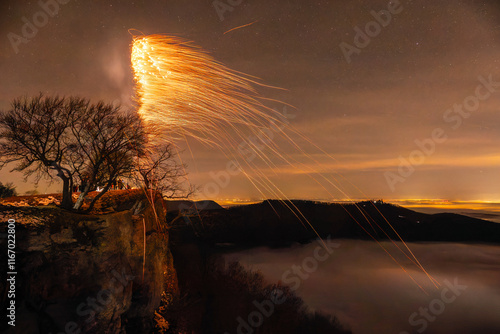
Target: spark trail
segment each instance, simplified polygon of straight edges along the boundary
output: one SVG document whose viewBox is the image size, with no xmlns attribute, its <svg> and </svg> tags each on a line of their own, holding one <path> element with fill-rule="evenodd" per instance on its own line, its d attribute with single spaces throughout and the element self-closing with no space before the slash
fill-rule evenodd
<svg viewBox="0 0 500 334">
<path fill-rule="evenodd" d="M 280 113 L 266 106 L 265 102 L 269 100 L 260 96 L 254 87 L 271 87 L 259 83 L 257 78 L 232 70 L 214 59 L 204 50 L 190 42 L 180 38 L 162 35 L 150 35 L 148 36 L 135 36 L 133 40 L 131 58 L 136 86 L 136 97 L 139 107 L 138 112 L 148 126 L 160 129 L 162 135 L 152 140 L 177 142 L 192 138 L 204 144 L 217 147 L 230 159 L 237 162 L 243 173 L 264 198 L 279 198 L 304 226 L 308 225 L 319 237 L 314 227 L 300 211 L 270 179 L 266 169 L 276 173 L 278 164 L 286 165 L 296 168 L 303 164 L 296 160 L 297 155 L 305 157 L 310 162 L 318 162 L 292 139 L 291 134 L 304 139 L 317 149 L 319 148 L 291 127 L 287 127 L 289 134 L 284 130 L 287 124 Z M 328 193 L 333 198 L 332 190 L 349 198 L 337 179 L 331 180 L 317 170 L 309 169 L 308 176 Z M 437 287 L 435 281 L 427 272 L 416 258 L 407 245 L 398 235 L 399 239 L 404 245 L 403 249 L 395 245 L 417 268 L 425 273 L 433 285 Z M 289 143 L 295 155 L 283 153 L 283 149 L 276 144 L 275 135 Z M 406 269 L 379 242 L 379 244 L 405 273 L 425 292 Z M 373 220 L 364 209 L 352 201 L 367 223 L 376 231 L 369 220 Z M 360 227 L 378 243 L 377 239 L 348 212 Z M 378 209 L 377 210 L 397 235 L 396 231 Z M 247 154 L 251 154 L 257 159 L 246 159 Z M 246 152 L 242 152 L 240 144 L 245 144 Z M 279 131 L 270 132 L 270 125 Z M 260 168 L 256 162 L 263 164 L 265 168 Z M 248 138 L 258 138 L 257 142 Z"/>
</svg>

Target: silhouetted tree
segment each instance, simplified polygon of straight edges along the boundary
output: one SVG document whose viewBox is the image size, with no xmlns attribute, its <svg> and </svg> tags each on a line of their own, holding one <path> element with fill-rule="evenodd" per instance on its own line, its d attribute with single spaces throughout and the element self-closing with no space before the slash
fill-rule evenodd
<svg viewBox="0 0 500 334">
<path fill-rule="evenodd" d="M 81 210 L 89 192 L 99 187 L 103 190 L 92 198 L 87 209 L 91 210 L 96 202 L 105 194 L 118 179 L 140 180 L 145 188 L 157 190 L 163 193 L 165 197 L 186 197 L 194 192 L 193 188 L 184 189 L 183 185 L 186 175 L 184 166 L 176 162 L 170 145 L 154 145 L 148 143 L 148 138 L 156 135 L 150 127 L 146 129 L 136 112 L 124 113 L 119 107 L 102 102 L 92 103 L 87 99 L 72 97 L 67 98 L 49 97 L 40 94 L 33 98 L 18 98 L 13 101 L 10 109 L 0 115 L 0 169 L 10 163 L 17 163 L 13 170 L 24 172 L 25 177 L 35 174 L 37 183 L 41 177 L 53 178 L 57 176 L 63 183 L 62 208 Z M 82 186 L 81 193 L 74 204 L 72 198 L 73 186 L 76 181 Z"/>
<path fill-rule="evenodd" d="M 70 157 L 71 163 L 81 181 L 85 181 L 86 187 L 82 191 L 74 206 L 75 209 L 80 209 L 88 192 L 98 186 L 104 187 L 102 191 L 91 201 L 88 210 L 92 209 L 96 201 L 109 189 L 115 180 L 120 177 L 130 177 L 135 169 L 135 157 L 144 154 L 147 141 L 146 131 L 137 113 L 120 113 L 120 108 L 100 102 L 89 107 L 87 113 L 87 118 L 79 120 L 70 127 L 76 142 Z"/>
<path fill-rule="evenodd" d="M 18 195 L 17 194 L 15 188 L 12 183 L 2 184 L 2 182 L 0 182 L 0 198 L 5 198 Z"/>
<path fill-rule="evenodd" d="M 12 170 L 24 172 L 25 178 L 34 174 L 37 182 L 44 176 L 53 177 L 53 170 L 63 183 L 63 193 L 61 205 L 66 208 L 70 208 L 72 204 L 71 193 L 74 172 L 66 160 L 72 140 L 69 129 L 72 122 L 82 116 L 88 105 L 88 101 L 78 98 L 45 97 L 41 94 L 31 99 L 25 98 L 15 99 L 11 105 L 11 109 L 0 115 L 0 169 L 10 163 L 18 163 Z"/>
<path fill-rule="evenodd" d="M 91 104 L 89 100 L 75 97 L 64 98 L 56 97 L 46 97 L 41 94 L 33 98 L 20 98 L 14 100 L 9 110 L 0 115 L 0 168 L 10 163 L 17 163 L 13 170 L 23 171 L 26 177 L 35 173 L 37 182 L 45 175 L 52 179 L 55 175 L 63 181 L 63 193 L 61 206 L 65 208 L 81 209 L 86 195 L 98 185 L 103 185 L 103 191 L 92 199 L 89 210 L 105 192 L 116 178 L 126 175 L 134 170 L 134 156 L 142 154 L 147 138 L 144 128 L 138 115 L 133 113 L 127 114 L 120 112 L 120 108 L 103 102 Z M 74 205 L 71 197 L 75 178 L 85 182 L 85 187 Z"/>
<path fill-rule="evenodd" d="M 172 144 L 160 144 L 158 145 L 153 145 L 148 149 L 138 158 L 138 162 L 136 166 L 136 182 L 146 189 L 156 190 L 162 193 L 163 196 L 169 198 L 186 198 L 191 196 L 196 189 L 192 186 L 185 187 L 187 179 L 186 170 L 186 166 L 177 162 L 174 155 Z"/>
</svg>

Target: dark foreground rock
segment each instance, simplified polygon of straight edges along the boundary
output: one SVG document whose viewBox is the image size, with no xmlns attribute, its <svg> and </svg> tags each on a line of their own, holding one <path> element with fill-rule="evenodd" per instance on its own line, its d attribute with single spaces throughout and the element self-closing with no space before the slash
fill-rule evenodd
<svg viewBox="0 0 500 334">
<path fill-rule="evenodd" d="M 6 321 L 2 321 L 0 331 L 8 333 L 36 334 L 41 333 L 148 333 L 154 325 L 153 318 L 164 294 L 177 294 L 177 283 L 173 260 L 168 247 L 168 235 L 164 226 L 166 210 L 162 199 L 157 197 L 152 206 L 145 195 L 138 190 L 123 193 L 112 209 L 115 213 L 95 215 L 76 214 L 53 207 L 22 207 L 0 206 L 0 217 L 3 225 L 9 219 L 16 220 L 16 279 L 15 288 L 16 318 L 15 327 L 7 326 Z M 2 308 L 11 300 L 7 298 L 6 271 L 2 270 L 0 283 Z M 0 240 L 2 252 L 7 249 L 7 235 L 2 233 Z"/>
</svg>

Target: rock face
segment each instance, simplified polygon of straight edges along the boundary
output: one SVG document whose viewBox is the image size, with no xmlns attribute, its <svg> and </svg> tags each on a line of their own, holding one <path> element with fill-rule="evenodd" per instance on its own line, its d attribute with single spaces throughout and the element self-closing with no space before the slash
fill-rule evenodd
<svg viewBox="0 0 500 334">
<path fill-rule="evenodd" d="M 165 209 L 163 200 L 158 196 L 152 201 L 138 191 L 126 191 L 112 203 L 114 213 L 89 215 L 72 213 L 55 207 L 18 207 L 0 206 L 0 217 L 3 226 L 9 218 L 16 220 L 16 327 L 7 326 L 3 320 L 0 329 L 12 333 L 148 333 L 153 325 L 153 318 L 164 293 L 177 295 L 177 280 L 172 258 L 168 245 L 168 231 L 165 225 Z M 0 287 L 2 291 L 2 308 L 7 302 L 5 270 L 2 269 Z M 5 233 L 0 239 L 2 254 L 8 248 Z"/>
</svg>

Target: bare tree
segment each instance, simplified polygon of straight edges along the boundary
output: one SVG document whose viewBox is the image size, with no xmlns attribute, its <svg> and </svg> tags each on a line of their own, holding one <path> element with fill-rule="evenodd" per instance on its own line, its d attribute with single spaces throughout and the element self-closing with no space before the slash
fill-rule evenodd
<svg viewBox="0 0 500 334">
<path fill-rule="evenodd" d="M 45 97 L 41 94 L 31 99 L 19 98 L 14 100 L 10 110 L 0 115 L 0 169 L 10 163 L 18 163 L 12 170 L 24 172 L 25 177 L 35 174 L 37 182 L 44 176 L 53 177 L 51 171 L 55 171 L 57 176 L 63 181 L 63 193 L 61 205 L 66 208 L 72 207 L 71 191 L 73 186 L 73 178 L 74 172 L 68 164 L 66 158 L 72 140 L 67 130 L 70 126 L 72 121 L 79 118 L 87 107 L 89 101 L 79 98 L 73 98 Z"/>
<path fill-rule="evenodd" d="M 124 113 L 118 107 L 102 102 L 92 104 L 89 100 L 75 97 L 64 98 L 56 97 L 46 97 L 41 94 L 33 98 L 20 98 L 14 100 L 10 109 L 0 115 L 0 168 L 11 163 L 17 163 L 13 170 L 23 171 L 26 177 L 35 174 L 37 183 L 44 176 L 51 179 L 56 176 L 63 181 L 63 193 L 61 206 L 68 209 L 81 210 L 90 192 L 99 187 L 103 190 L 91 199 L 87 211 L 91 210 L 96 202 L 110 189 L 112 184 L 120 178 L 140 180 L 141 186 L 159 191 L 167 198 L 186 198 L 194 192 L 193 186 L 185 187 L 186 175 L 185 166 L 178 163 L 174 157 L 171 145 L 155 145 L 148 143 L 148 139 L 155 136 L 151 127 L 145 128 L 136 112 Z M 72 198 L 73 186 L 77 180 L 84 187 L 74 204 Z"/>
<path fill-rule="evenodd" d="M 118 107 L 100 102 L 90 107 L 88 111 L 88 118 L 76 123 L 70 128 L 77 142 L 72 155 L 72 164 L 78 171 L 79 178 L 85 181 L 86 185 L 73 207 L 78 210 L 82 207 L 84 199 L 90 190 L 100 185 L 104 189 L 92 200 L 88 209 L 89 211 L 98 199 L 107 191 L 118 177 L 129 177 L 134 169 L 134 158 L 143 154 L 147 139 L 144 127 L 138 115 L 134 113 L 123 114 Z"/>
<path fill-rule="evenodd" d="M 14 100 L 10 110 L 0 115 L 0 168 L 10 163 L 17 163 L 13 170 L 23 171 L 26 177 L 35 173 L 37 182 L 43 175 L 53 179 L 54 174 L 63 181 L 62 207 L 80 210 L 89 191 L 101 184 L 105 190 L 94 197 L 90 204 L 90 209 L 99 198 L 105 193 L 116 178 L 131 173 L 134 168 L 134 157 L 142 152 L 147 139 L 139 116 L 133 113 L 125 114 L 120 112 L 120 108 L 101 102 L 92 105 L 88 99 L 74 98 L 45 97 L 41 94 L 31 99 L 23 98 Z M 86 186 L 73 206 L 72 191 L 75 178 L 86 181 Z"/>
<path fill-rule="evenodd" d="M 151 189 L 156 190 L 162 193 L 163 197 L 170 198 L 188 198 L 195 192 L 195 188 L 191 185 L 185 186 L 189 183 L 187 179 L 186 166 L 179 163 L 175 158 L 172 144 L 158 144 L 150 147 L 143 154 L 139 155 L 138 161 L 136 165 L 137 179 L 138 183 L 146 189 Z"/>
</svg>

